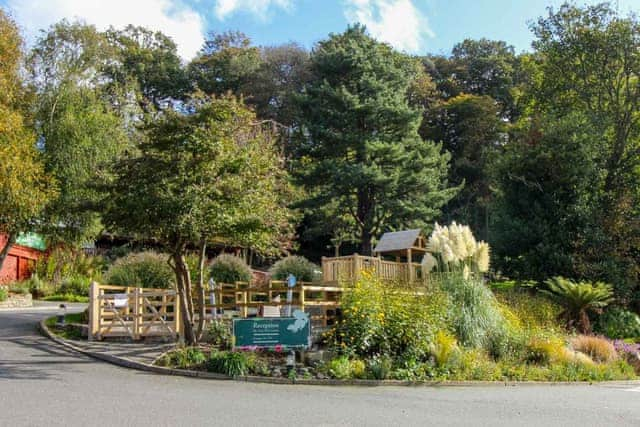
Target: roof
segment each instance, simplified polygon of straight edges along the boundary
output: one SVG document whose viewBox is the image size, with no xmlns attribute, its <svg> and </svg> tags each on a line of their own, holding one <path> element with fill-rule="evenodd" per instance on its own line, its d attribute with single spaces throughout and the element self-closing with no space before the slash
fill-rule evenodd
<svg viewBox="0 0 640 427">
<path fill-rule="evenodd" d="M 373 251 L 377 253 L 385 252 L 389 252 L 409 249 L 414 247 L 416 240 L 421 234 L 421 229 L 411 229 L 413 230 L 408 230 L 393 232 L 384 233 Z"/>
</svg>

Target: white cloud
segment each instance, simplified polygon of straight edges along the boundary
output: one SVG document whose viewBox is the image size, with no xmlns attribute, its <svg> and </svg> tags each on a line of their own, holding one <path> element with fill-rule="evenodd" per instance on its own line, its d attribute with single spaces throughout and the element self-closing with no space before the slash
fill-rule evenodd
<svg viewBox="0 0 640 427">
<path fill-rule="evenodd" d="M 157 31 L 161 31 L 171 37 L 178 46 L 178 52 L 183 59 L 191 59 L 201 47 L 204 40 L 204 20 L 197 12 L 185 5 L 166 0 L 8 0 L 8 7 L 25 32 L 28 38 L 32 39 L 40 29 L 46 29 L 52 24 L 64 18 L 71 19 L 79 19 L 94 25 L 99 29 L 103 30 L 109 27 L 122 28 L 129 24 L 145 27 Z"/>
<path fill-rule="evenodd" d="M 365 25 L 372 36 L 391 45 L 400 50 L 413 53 L 417 53 L 424 48 L 425 38 L 434 36 L 434 32 L 430 29 L 427 17 L 413 4 L 412 0 L 345 0 L 345 17 L 351 23 L 359 22 Z"/>
<path fill-rule="evenodd" d="M 292 6 L 292 0 L 217 0 L 214 10 L 216 16 L 220 21 L 235 13 L 240 11 L 249 13 L 261 20 L 266 20 L 269 15 L 268 13 L 270 8 L 279 8 L 289 12 Z"/>
</svg>

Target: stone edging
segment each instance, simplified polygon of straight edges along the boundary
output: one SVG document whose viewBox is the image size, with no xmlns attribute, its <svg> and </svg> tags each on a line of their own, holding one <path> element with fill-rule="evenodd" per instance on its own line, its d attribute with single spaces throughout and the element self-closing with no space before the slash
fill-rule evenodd
<svg viewBox="0 0 640 427">
<path fill-rule="evenodd" d="M 559 382 L 533 381 L 422 381 L 418 382 L 397 380 L 374 380 L 356 379 L 348 380 L 326 379 L 294 379 L 256 376 L 230 377 L 226 375 L 202 371 L 194 371 L 156 366 L 134 361 L 130 359 L 97 352 L 88 351 L 75 345 L 70 341 L 57 336 L 48 329 L 45 318 L 39 322 L 39 328 L 44 336 L 65 347 L 85 355 L 123 367 L 160 374 L 207 379 L 244 381 L 244 382 L 274 384 L 289 384 L 335 386 L 366 386 L 370 387 L 383 386 L 411 386 L 446 387 L 500 386 L 502 387 L 513 386 L 586 385 L 593 385 L 593 382 L 569 382 L 565 381 Z M 594 384 L 603 384 L 629 386 L 640 386 L 640 380 L 630 380 L 628 381 L 612 381 L 598 382 Z"/>
<path fill-rule="evenodd" d="M 8 309 L 29 308 L 33 308 L 33 302 L 32 295 L 29 293 L 25 294 L 17 294 L 11 295 L 4 301 L 0 302 L 0 309 Z"/>
</svg>

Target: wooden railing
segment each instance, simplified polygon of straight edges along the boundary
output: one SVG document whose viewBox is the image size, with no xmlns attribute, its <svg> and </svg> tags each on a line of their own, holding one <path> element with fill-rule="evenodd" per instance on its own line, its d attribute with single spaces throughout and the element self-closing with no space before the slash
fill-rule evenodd
<svg viewBox="0 0 640 427">
<path fill-rule="evenodd" d="M 89 324 L 89 340 L 113 337 L 127 337 L 136 340 L 152 336 L 163 336 L 175 339 L 181 332 L 180 308 L 176 291 L 172 289 L 149 289 L 104 285 L 92 283 L 90 291 Z M 205 315 L 207 320 L 220 319 L 243 318 L 260 315 L 260 309 L 265 306 L 275 306 L 283 316 L 287 305 L 287 284 L 281 281 L 273 281 L 262 285 L 254 285 L 244 282 L 238 282 L 234 284 L 219 284 L 213 289 L 206 292 Z M 337 286 L 326 286 L 319 284 L 300 282 L 292 289 L 292 310 L 300 309 L 308 313 L 314 327 L 326 327 L 334 324 L 338 315 L 340 297 L 344 289 Z"/>
<path fill-rule="evenodd" d="M 148 289 L 103 285 L 93 282 L 90 289 L 89 328 L 88 335 L 90 340 L 108 337 L 129 337 L 134 340 L 152 336 L 162 336 L 177 337 L 180 329 L 180 316 L 178 300 L 175 290 L 163 289 Z"/>
<path fill-rule="evenodd" d="M 371 271 L 383 280 L 394 281 L 419 282 L 423 283 L 428 279 L 423 276 L 420 263 L 403 263 L 388 261 L 378 257 L 355 255 L 329 258 L 327 257 L 322 257 L 322 262 L 323 282 L 331 284 L 346 283 L 352 282 L 359 279 L 362 270 L 367 270 Z"/>
<path fill-rule="evenodd" d="M 217 284 L 216 288 L 207 292 L 207 302 L 205 306 L 206 316 L 211 319 L 216 318 L 247 317 L 260 315 L 260 308 L 266 306 L 277 307 L 283 315 L 288 304 L 287 299 L 288 286 L 284 281 L 271 281 L 263 285 L 251 285 L 245 282 L 238 282 L 234 284 Z M 338 313 L 340 296 L 344 290 L 342 287 L 304 282 L 299 282 L 292 289 L 292 298 L 291 302 L 292 310 L 299 309 L 309 313 L 314 325 L 325 327 L 334 323 Z"/>
</svg>

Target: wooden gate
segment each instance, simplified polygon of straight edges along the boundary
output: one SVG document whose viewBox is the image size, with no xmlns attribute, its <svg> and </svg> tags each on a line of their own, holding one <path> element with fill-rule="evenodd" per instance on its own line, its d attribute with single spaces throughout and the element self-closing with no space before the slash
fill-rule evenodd
<svg viewBox="0 0 640 427">
<path fill-rule="evenodd" d="M 163 336 L 174 338 L 179 334 L 180 324 L 179 304 L 176 291 L 168 289 L 148 289 L 116 286 L 102 285 L 94 282 L 91 286 L 90 293 L 89 324 L 89 339 L 102 339 L 106 337 L 129 337 L 134 340 L 152 336 Z"/>
</svg>

